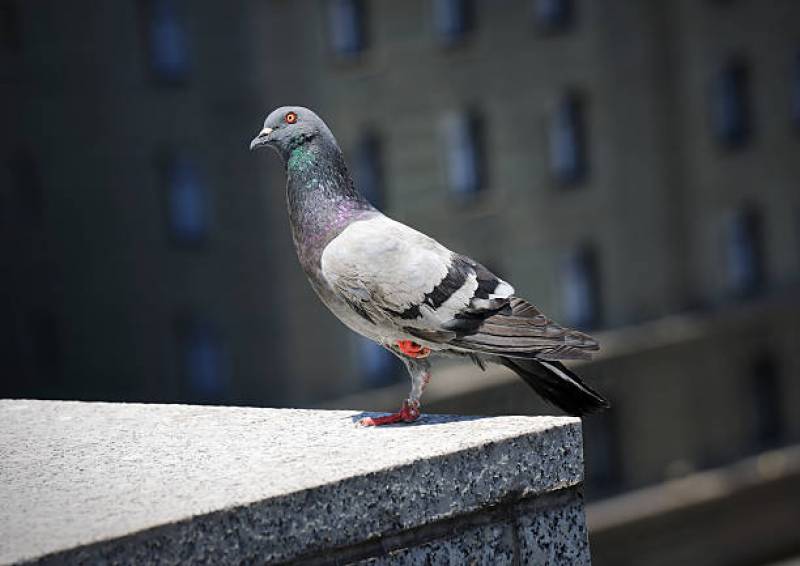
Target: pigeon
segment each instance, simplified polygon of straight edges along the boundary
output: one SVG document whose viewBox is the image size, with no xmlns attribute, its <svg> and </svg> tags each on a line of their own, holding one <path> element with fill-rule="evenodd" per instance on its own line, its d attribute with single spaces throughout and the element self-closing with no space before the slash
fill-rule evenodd
<svg viewBox="0 0 800 566">
<path fill-rule="evenodd" d="M 280 156 L 287 176 L 287 204 L 292 236 L 300 264 L 319 298 L 346 326 L 392 352 L 403 361 L 411 377 L 411 392 L 396 414 L 361 419 L 360 424 L 366 426 L 413 422 L 419 418 L 422 393 L 431 378 L 431 358 L 453 356 L 468 359 L 484 370 L 487 364 L 500 364 L 514 371 L 540 396 L 570 415 L 579 416 L 609 407 L 609 402 L 558 360 L 588 358 L 600 348 L 597 341 L 585 333 L 558 325 L 526 300 L 516 296 L 514 287 L 468 256 L 453 252 L 432 238 L 379 212 L 357 189 L 348 170 L 344 156 L 327 124 L 311 110 L 300 106 L 283 106 L 271 112 L 249 149 L 271 148 Z"/>
</svg>

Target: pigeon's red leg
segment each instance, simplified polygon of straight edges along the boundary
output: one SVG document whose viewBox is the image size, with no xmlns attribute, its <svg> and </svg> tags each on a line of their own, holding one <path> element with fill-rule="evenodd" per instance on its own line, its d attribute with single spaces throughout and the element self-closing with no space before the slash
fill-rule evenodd
<svg viewBox="0 0 800 566">
<path fill-rule="evenodd" d="M 431 377 L 430 371 L 426 368 L 425 369 L 415 368 L 412 372 L 412 386 L 409 400 L 419 405 L 423 393 L 427 385 L 430 381 Z"/>
<path fill-rule="evenodd" d="M 420 400 L 423 392 L 431 377 L 430 370 L 430 365 L 427 359 L 413 358 L 402 358 L 409 371 L 412 381 L 412 386 L 409 399 L 405 400 L 402 407 L 399 412 L 390 415 L 379 417 L 366 417 L 358 422 L 363 426 L 374 426 L 399 423 L 404 422 L 412 422 L 418 419 L 420 415 Z M 426 358 L 429 352 L 425 354 Z"/>
<path fill-rule="evenodd" d="M 388 424 L 393 424 L 403 422 L 413 422 L 420 416 L 419 406 L 419 402 L 414 402 L 410 400 L 406 400 L 399 412 L 380 417 L 367 417 L 360 420 L 359 424 L 363 426 L 376 426 Z"/>
</svg>

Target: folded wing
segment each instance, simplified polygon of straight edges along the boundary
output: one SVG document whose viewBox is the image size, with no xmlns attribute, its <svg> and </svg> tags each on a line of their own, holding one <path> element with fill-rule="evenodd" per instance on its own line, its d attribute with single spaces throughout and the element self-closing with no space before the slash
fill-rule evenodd
<svg viewBox="0 0 800 566">
<path fill-rule="evenodd" d="M 552 359 L 586 358 L 599 346 L 592 338 L 580 332 L 559 326 L 527 302 L 514 296 L 513 287 L 470 258 L 452 252 L 428 236 L 380 214 L 368 219 L 354 222 L 326 246 L 321 259 L 322 273 L 329 284 L 360 316 L 376 324 L 389 324 L 405 333 L 427 342 L 442 345 L 456 351 L 523 358 Z"/>
</svg>

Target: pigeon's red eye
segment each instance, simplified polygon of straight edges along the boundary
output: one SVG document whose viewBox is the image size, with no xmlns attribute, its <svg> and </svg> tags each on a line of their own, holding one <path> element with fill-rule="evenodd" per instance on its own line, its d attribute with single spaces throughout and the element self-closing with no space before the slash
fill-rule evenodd
<svg viewBox="0 0 800 566">
<path fill-rule="evenodd" d="M 292 124 L 296 123 L 298 117 L 296 113 L 294 112 L 288 112 L 285 117 L 285 122 L 288 124 Z"/>
</svg>

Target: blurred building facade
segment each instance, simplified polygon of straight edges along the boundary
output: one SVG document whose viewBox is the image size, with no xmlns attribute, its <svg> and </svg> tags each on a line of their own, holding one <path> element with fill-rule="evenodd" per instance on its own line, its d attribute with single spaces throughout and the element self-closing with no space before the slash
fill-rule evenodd
<svg viewBox="0 0 800 566">
<path fill-rule="evenodd" d="M 382 183 L 377 190 L 390 213 L 491 266 L 556 319 L 601 332 L 605 355 L 580 369 L 614 400 L 609 414 L 585 420 L 588 497 L 600 503 L 589 507 L 598 564 L 754 564 L 800 552 L 793 501 L 800 475 L 796 461 L 780 448 L 800 442 L 800 361 L 795 351 L 800 339 L 800 209 L 797 106 L 800 5 L 790 2 L 612 2 L 544 1 L 497 3 L 441 0 L 429 2 L 331 2 L 327 16 L 307 5 L 274 4 L 283 21 L 326 19 L 330 53 L 309 64 L 343 147 L 356 157 L 365 138 L 376 148 Z M 478 370 L 461 368 L 426 405 L 427 410 L 464 413 L 532 413 L 548 411 L 517 383 L 476 375 L 468 388 L 458 382 Z M 326 405 L 393 409 L 405 385 L 379 393 L 352 396 Z M 677 497 L 661 511 L 652 501 L 673 497 L 672 482 L 713 493 L 708 478 L 729 485 L 707 498 Z M 753 477 L 740 483 L 737 471 L 751 464 Z M 755 513 L 760 519 L 759 530 L 742 528 Z M 625 498 L 649 487 L 661 491 Z"/>
<path fill-rule="evenodd" d="M 394 362 L 352 336 L 317 302 L 294 258 L 284 210 L 283 172 L 274 156 L 250 155 L 246 146 L 271 107 L 297 103 L 317 108 L 337 135 L 361 189 L 387 212 L 488 265 L 557 320 L 598 332 L 609 347 L 598 360 L 580 369 L 614 401 L 612 412 L 586 421 L 589 497 L 600 500 L 800 442 L 800 357 L 796 352 L 800 337 L 800 160 L 800 4 L 791 0 L 669 0 L 591 2 L 587 0 L 233 1 L 138 0 L 116 3 L 1 0 L 0 5 L 0 114 L 5 127 L 0 146 L 6 165 L 0 172 L 2 215 L 2 396 L 305 405 L 378 385 L 405 380 Z M 463 395 L 442 390 L 427 409 L 483 413 L 547 411 L 521 386 L 486 377 L 484 386 Z M 784 538 L 743 564 L 800 550 Z M 378 392 L 359 397 L 365 409 L 389 409 Z"/>
<path fill-rule="evenodd" d="M 2 106 L 3 294 L 3 395 L 67 398 L 223 402 L 283 398 L 284 348 L 267 346 L 281 340 L 282 298 L 274 291 L 276 270 L 270 230 L 282 220 L 246 147 L 265 105 L 255 73 L 261 55 L 253 53 L 246 2 L 192 3 L 153 0 L 113 4 L 88 1 L 68 3 L 2 1 Z"/>
</svg>

